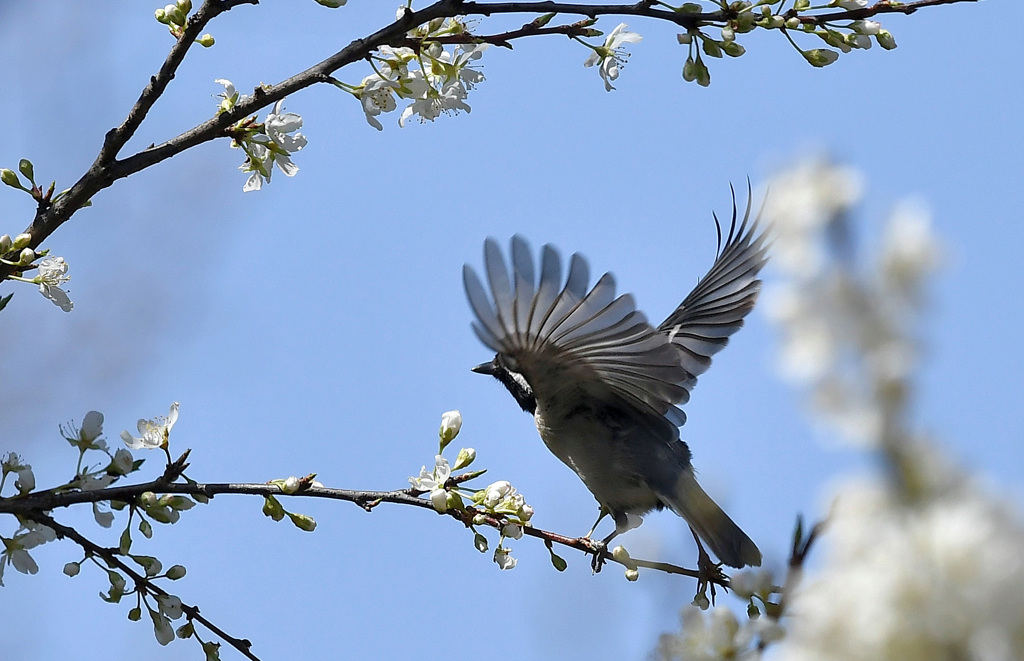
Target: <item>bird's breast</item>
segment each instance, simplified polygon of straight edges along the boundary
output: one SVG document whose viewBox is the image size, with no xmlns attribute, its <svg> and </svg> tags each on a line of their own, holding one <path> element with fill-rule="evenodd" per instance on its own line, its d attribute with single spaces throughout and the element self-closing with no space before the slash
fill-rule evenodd
<svg viewBox="0 0 1024 661">
<path fill-rule="evenodd" d="M 600 411 L 581 406 L 562 407 L 539 401 L 534 417 L 539 434 L 550 451 L 576 473 L 599 502 L 613 511 L 646 511 L 655 507 L 659 501 L 644 479 L 642 468 L 634 465 L 633 454 L 613 428 L 609 427 Z"/>
</svg>

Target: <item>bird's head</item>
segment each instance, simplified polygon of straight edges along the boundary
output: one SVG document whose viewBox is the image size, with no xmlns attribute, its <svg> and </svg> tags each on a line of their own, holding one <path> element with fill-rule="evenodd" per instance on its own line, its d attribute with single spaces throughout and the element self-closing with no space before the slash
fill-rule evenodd
<svg viewBox="0 0 1024 661">
<path fill-rule="evenodd" d="M 518 369 L 518 363 L 513 356 L 497 352 L 493 360 L 474 367 L 472 371 L 481 374 L 491 375 L 504 385 L 516 400 L 523 410 L 531 414 L 536 412 L 536 401 L 533 390 L 525 376 Z"/>
</svg>

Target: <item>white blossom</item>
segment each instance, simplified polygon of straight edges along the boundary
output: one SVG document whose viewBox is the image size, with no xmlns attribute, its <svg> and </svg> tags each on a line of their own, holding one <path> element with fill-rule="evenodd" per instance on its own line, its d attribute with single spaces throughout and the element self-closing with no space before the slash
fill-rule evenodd
<svg viewBox="0 0 1024 661">
<path fill-rule="evenodd" d="M 439 512 L 445 512 L 448 508 L 448 494 L 445 485 L 451 475 L 451 469 L 446 458 L 438 454 L 435 458 L 435 465 L 433 471 L 428 472 L 424 465 L 421 469 L 419 477 L 410 477 L 409 482 L 415 490 L 429 492 L 429 497 L 434 508 Z"/>
<path fill-rule="evenodd" d="M 183 612 L 182 603 L 179 597 L 168 594 L 158 594 L 156 598 L 160 612 L 172 620 L 181 618 Z"/>
<path fill-rule="evenodd" d="M 517 563 L 517 558 L 512 557 L 510 548 L 508 549 L 500 546 L 495 549 L 493 558 L 495 563 L 497 563 L 502 570 L 509 570 L 514 568 Z"/>
<path fill-rule="evenodd" d="M 104 528 L 110 528 L 114 520 L 114 516 L 113 512 L 104 510 L 98 502 L 94 502 L 92 505 L 93 516 L 98 525 Z"/>
<path fill-rule="evenodd" d="M 247 95 L 240 95 L 231 81 L 224 79 L 217 79 L 213 82 L 223 85 L 226 90 L 217 96 L 221 99 L 218 106 L 218 114 L 232 109 L 238 103 L 247 99 Z"/>
<path fill-rule="evenodd" d="M 122 448 L 116 451 L 111 463 L 111 467 L 121 475 L 127 475 L 133 470 L 134 458 L 129 450 Z"/>
<path fill-rule="evenodd" d="M 31 281 L 39 285 L 40 293 L 64 311 L 69 313 L 74 307 L 66 292 L 59 286 L 71 278 L 66 275 L 68 266 L 62 257 L 46 257 L 38 263 L 38 273 Z"/>
<path fill-rule="evenodd" d="M 625 64 L 629 56 L 624 49 L 623 44 L 640 42 L 642 38 L 639 34 L 628 31 L 628 27 L 625 23 L 621 23 L 607 36 L 603 46 L 594 47 L 593 51 L 584 63 L 585 68 L 599 64 L 599 73 L 605 84 L 606 92 L 615 89 L 610 83 L 618 78 L 620 68 Z"/>
<path fill-rule="evenodd" d="M 85 416 L 83 420 L 79 435 L 80 440 L 87 443 L 95 441 L 102 433 L 103 417 L 102 413 L 95 411 L 89 411 Z"/>
<path fill-rule="evenodd" d="M 365 78 L 362 82 L 359 96 L 367 122 L 378 130 L 383 130 L 383 126 L 377 118 L 379 114 L 394 111 L 397 106 L 394 94 L 398 86 L 396 82 L 386 79 L 375 74 Z"/>
<path fill-rule="evenodd" d="M 126 431 L 121 431 L 121 437 L 129 449 L 152 449 L 165 447 L 171 430 L 178 418 L 179 403 L 175 402 L 171 405 L 168 417 L 159 416 L 151 420 L 140 419 L 137 425 L 140 436 L 136 438 Z"/>
<path fill-rule="evenodd" d="M 297 113 L 283 112 L 284 98 L 276 102 L 272 110 L 267 116 L 264 123 L 266 134 L 276 145 L 289 154 L 303 149 L 307 143 L 305 136 L 297 131 L 303 124 L 303 120 Z M 289 175 L 286 171 L 286 176 L 292 176 L 294 172 Z"/>
</svg>

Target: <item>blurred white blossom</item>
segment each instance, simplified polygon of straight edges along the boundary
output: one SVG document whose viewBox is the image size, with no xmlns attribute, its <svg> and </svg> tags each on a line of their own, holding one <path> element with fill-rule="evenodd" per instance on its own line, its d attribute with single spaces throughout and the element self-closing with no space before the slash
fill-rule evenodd
<svg viewBox="0 0 1024 661">
<path fill-rule="evenodd" d="M 924 477 L 938 492 L 918 503 L 909 504 L 882 481 L 851 483 L 840 489 L 829 518 L 826 539 L 827 558 L 823 569 L 792 595 L 790 635 L 779 657 L 788 661 L 827 659 L 889 661 L 939 660 L 1010 661 L 1024 658 L 1024 525 L 1014 512 L 950 469 L 936 468 L 937 460 L 916 454 L 914 460 L 931 474 Z"/>
<path fill-rule="evenodd" d="M 680 616 L 682 624 L 681 632 L 661 635 L 657 651 L 657 658 L 663 661 L 712 661 L 745 658 L 758 658 L 756 646 L 760 640 L 771 641 L 780 639 L 783 633 L 776 621 L 766 617 L 745 620 L 741 623 L 730 608 L 720 605 L 706 613 L 695 605 L 683 606 Z"/>
<path fill-rule="evenodd" d="M 781 331 L 780 363 L 784 375 L 808 385 L 813 410 L 851 442 L 871 446 L 885 442 L 882 435 L 900 392 L 902 380 L 913 371 L 920 351 L 915 333 L 925 279 L 937 264 L 939 251 L 925 212 L 906 205 L 898 206 L 891 216 L 875 261 L 856 259 L 856 244 L 851 235 L 849 216 L 863 189 L 860 176 L 851 170 L 816 158 L 779 175 L 770 182 L 764 213 L 775 237 L 772 259 L 783 278 L 765 293 L 768 313 Z"/>
</svg>

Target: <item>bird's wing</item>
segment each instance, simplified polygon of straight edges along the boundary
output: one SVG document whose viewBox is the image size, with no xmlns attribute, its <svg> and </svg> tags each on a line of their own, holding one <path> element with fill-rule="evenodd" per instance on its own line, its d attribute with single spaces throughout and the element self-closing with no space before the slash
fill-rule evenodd
<svg viewBox="0 0 1024 661">
<path fill-rule="evenodd" d="M 717 259 L 709 271 L 673 313 L 658 327 L 682 353 L 681 363 L 690 376 L 681 384 L 689 391 L 695 386 L 698 377 L 708 369 L 712 361 L 711 357 L 726 345 L 729 337 L 742 327 L 744 318 L 754 306 L 761 284 L 757 275 L 766 262 L 767 241 L 765 232 L 759 233 L 758 219 L 750 220 L 751 202 L 748 183 L 748 201 L 742 221 L 737 228 L 737 211 L 735 197 L 733 192 L 733 212 L 728 236 L 723 247 L 721 226 L 715 216 L 719 237 L 719 249 Z"/>
<path fill-rule="evenodd" d="M 657 332 L 637 309 L 630 295 L 615 296 L 615 279 L 607 273 L 588 291 L 589 268 L 585 259 L 575 253 L 571 258 L 568 274 L 563 285 L 560 255 L 550 244 L 543 247 L 538 276 L 528 243 L 516 235 L 511 245 L 511 275 L 497 243 L 492 238 L 485 242 L 485 270 L 488 289 L 468 264 L 463 270 L 465 290 L 477 318 L 472 327 L 482 342 L 495 351 L 513 358 L 519 371 L 528 379 L 538 399 L 579 387 L 587 396 L 610 400 L 616 399 L 664 416 L 677 425 L 686 419 L 675 405 L 686 400 L 689 394 L 682 384 L 690 376 L 681 365 L 681 352 L 664 333 Z"/>
</svg>

